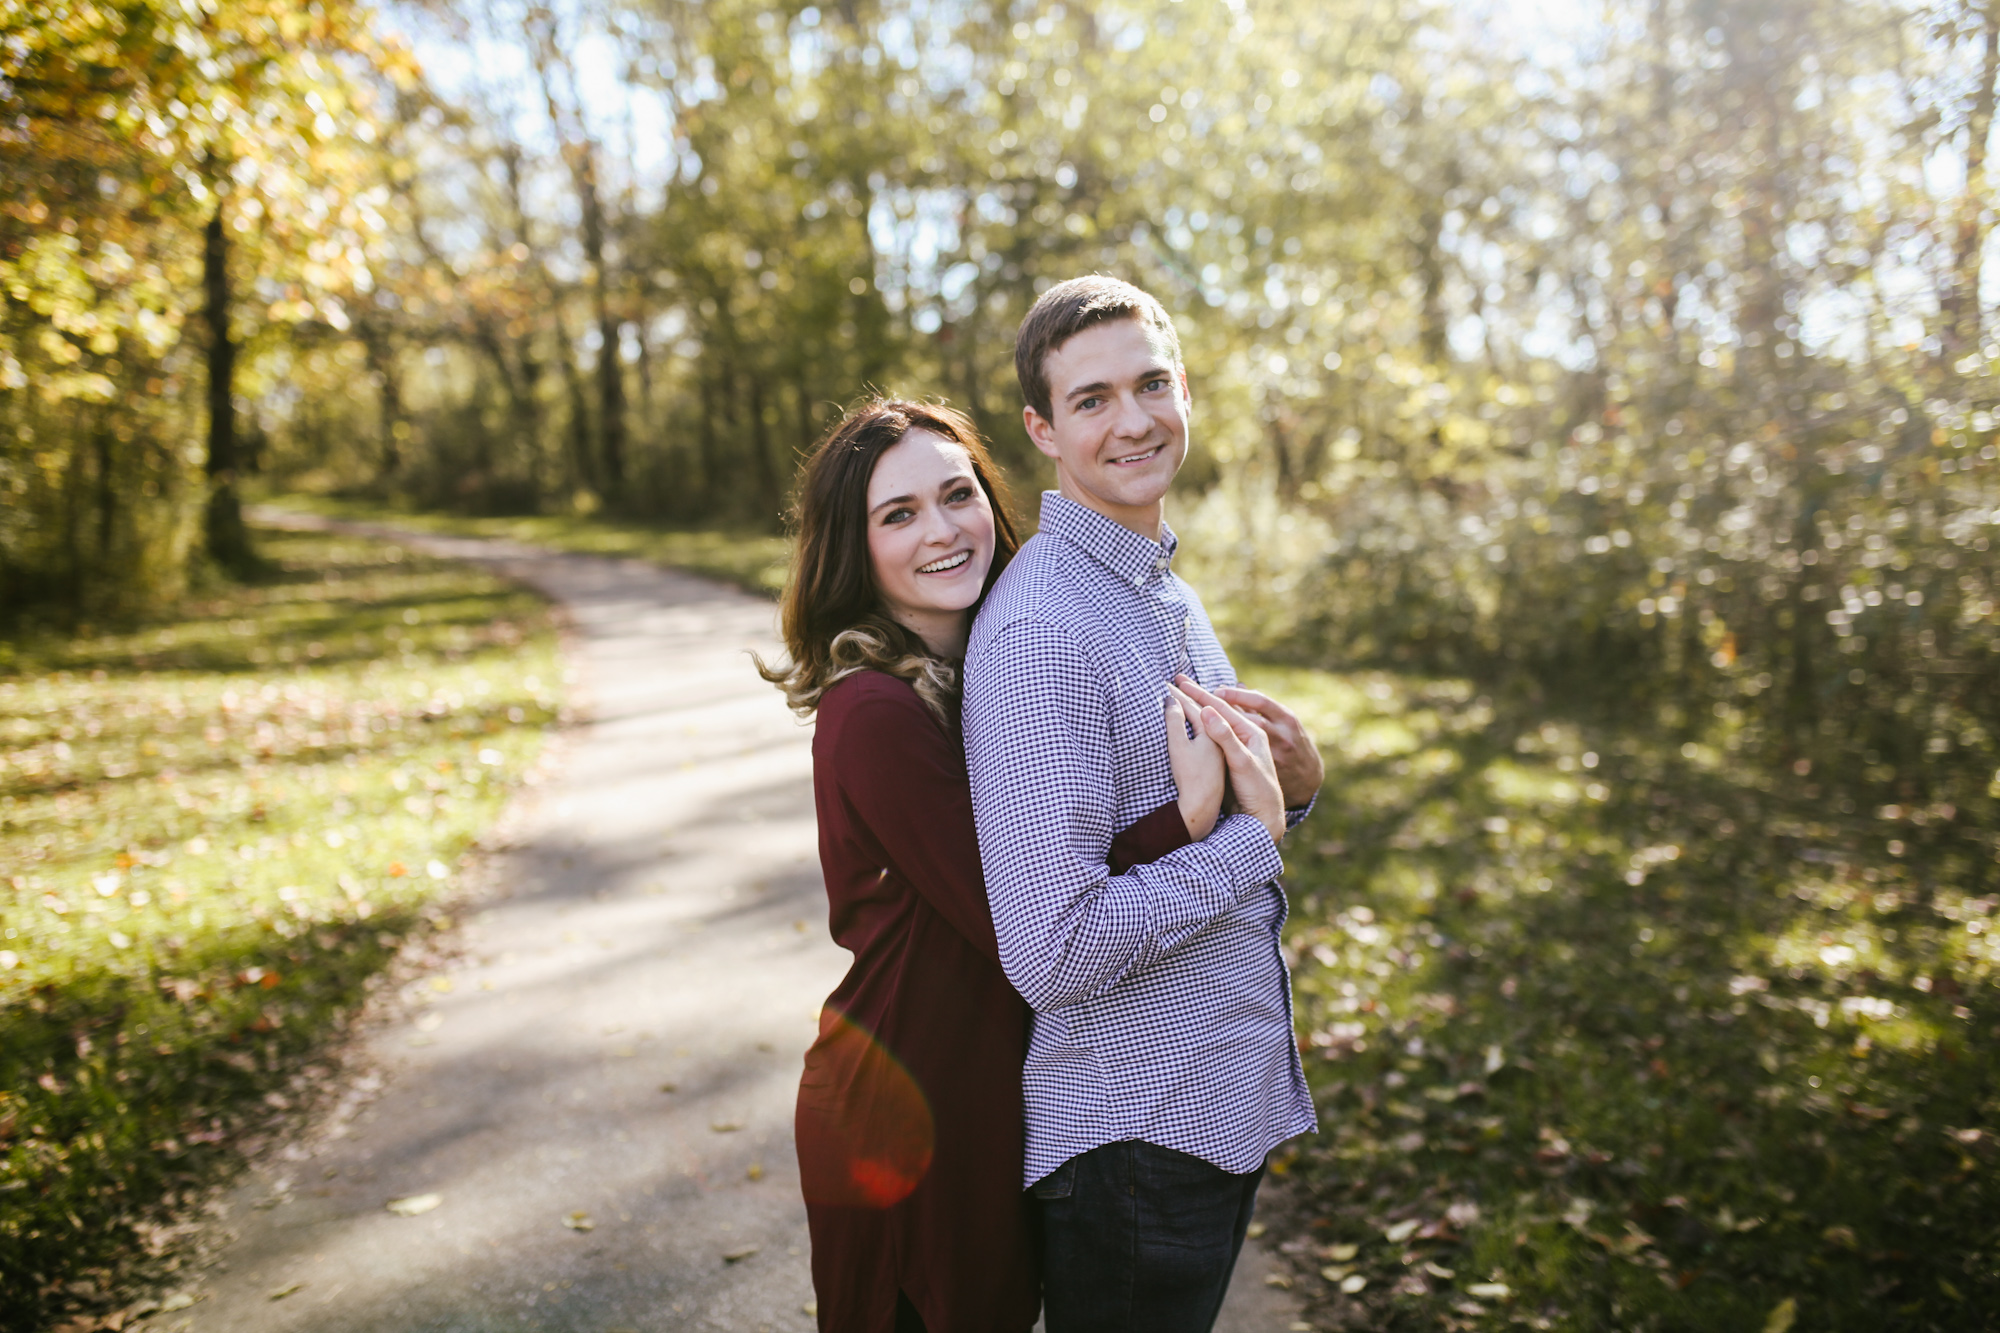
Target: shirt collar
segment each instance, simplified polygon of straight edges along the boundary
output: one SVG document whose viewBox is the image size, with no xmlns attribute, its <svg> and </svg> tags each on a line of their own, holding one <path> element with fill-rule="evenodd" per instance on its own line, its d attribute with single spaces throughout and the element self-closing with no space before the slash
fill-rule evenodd
<svg viewBox="0 0 2000 1333">
<path fill-rule="evenodd" d="M 1162 541 L 1155 543 L 1055 490 L 1042 493 L 1040 531 L 1074 545 L 1106 567 L 1121 580 L 1139 586 L 1166 573 L 1178 548 L 1178 539 L 1169 526 L 1162 522 Z"/>
</svg>

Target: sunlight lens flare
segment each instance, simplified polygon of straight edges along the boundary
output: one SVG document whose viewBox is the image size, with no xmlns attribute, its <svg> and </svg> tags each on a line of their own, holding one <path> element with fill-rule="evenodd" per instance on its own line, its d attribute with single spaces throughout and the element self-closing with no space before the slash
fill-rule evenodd
<svg viewBox="0 0 2000 1333">
<path fill-rule="evenodd" d="M 798 1107 L 796 1129 L 805 1199 L 815 1205 L 883 1209 L 908 1198 L 928 1172 L 935 1149 L 935 1123 L 926 1097 L 910 1073 L 873 1034 L 829 1005 L 821 1013 L 819 1037 L 807 1054 Z"/>
</svg>

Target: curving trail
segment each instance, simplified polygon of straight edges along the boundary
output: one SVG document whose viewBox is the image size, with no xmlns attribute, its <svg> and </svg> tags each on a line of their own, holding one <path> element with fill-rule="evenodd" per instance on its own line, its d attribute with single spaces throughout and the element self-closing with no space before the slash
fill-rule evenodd
<svg viewBox="0 0 2000 1333">
<path fill-rule="evenodd" d="M 810 735 L 750 669 L 746 649 L 774 650 L 771 604 L 692 576 L 632 561 L 560 554 L 506 543 L 367 529 L 431 553 L 474 562 L 536 586 L 568 608 L 585 722 L 567 744 L 560 772 L 511 814 L 508 849 L 487 858 L 477 907 L 458 932 L 456 963 L 410 986 L 418 1002 L 367 1034 L 350 1083 L 293 1141 L 268 1154 L 226 1200 L 218 1262 L 188 1287 L 204 1298 L 187 1311 L 194 1333 L 587 1331 L 810 1330 L 806 1236 L 791 1135 L 791 1102 L 820 1001 L 844 972 L 847 955 L 827 939 L 810 789 Z M 1262 1279 L 1272 1261 L 1248 1250 L 1221 1327 L 1231 1333 L 1274 1333 L 1298 1317 Z M 442 1201 L 413 1217 L 388 1213 L 389 1199 L 433 1194 Z M 264 513 L 261 520 L 321 526 L 318 520 Z"/>
</svg>

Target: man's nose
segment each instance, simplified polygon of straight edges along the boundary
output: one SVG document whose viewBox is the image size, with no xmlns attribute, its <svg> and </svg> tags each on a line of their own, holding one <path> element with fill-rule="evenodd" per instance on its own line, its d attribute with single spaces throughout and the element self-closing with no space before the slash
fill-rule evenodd
<svg viewBox="0 0 2000 1333">
<path fill-rule="evenodd" d="M 1151 430 L 1153 423 L 1152 417 L 1134 395 L 1120 395 L 1118 400 L 1115 427 L 1121 435 L 1133 437 L 1143 436 Z"/>
</svg>

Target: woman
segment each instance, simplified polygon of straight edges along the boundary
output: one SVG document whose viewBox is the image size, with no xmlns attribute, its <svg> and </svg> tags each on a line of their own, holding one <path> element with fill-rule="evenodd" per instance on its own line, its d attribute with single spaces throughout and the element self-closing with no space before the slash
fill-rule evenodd
<svg viewBox="0 0 2000 1333">
<path fill-rule="evenodd" d="M 1026 1333 L 1038 1315 L 1039 1289 L 1022 1168 L 1021 1076 L 1030 1012 L 1003 975 L 983 884 L 958 725 L 958 668 L 976 606 L 1019 544 L 999 476 L 969 420 L 946 407 L 878 399 L 851 411 L 806 461 L 797 500 L 795 560 L 782 611 L 788 666 L 759 669 L 803 716 L 815 714 L 815 795 L 833 938 L 854 954 L 853 968 L 826 1004 L 800 1089 L 796 1125 L 820 1328 L 838 1333 Z M 1179 797 L 1120 834 L 1109 854 L 1114 872 L 1155 859 L 1209 832 L 1221 804 L 1225 768 L 1252 762 L 1219 715 L 1199 714 L 1206 733 L 1190 735 L 1191 702 L 1175 696 L 1163 711 Z"/>
</svg>

